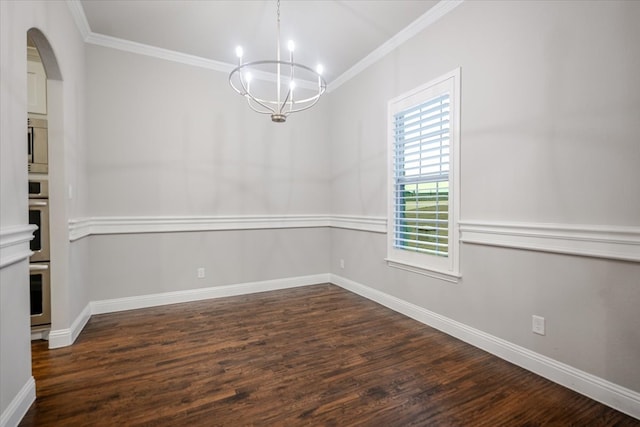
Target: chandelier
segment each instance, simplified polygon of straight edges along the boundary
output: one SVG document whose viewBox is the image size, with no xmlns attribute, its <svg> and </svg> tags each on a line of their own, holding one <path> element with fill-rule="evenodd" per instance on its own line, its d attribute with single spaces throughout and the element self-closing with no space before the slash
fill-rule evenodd
<svg viewBox="0 0 640 427">
<path fill-rule="evenodd" d="M 273 122 L 283 123 L 290 114 L 311 108 L 316 104 L 326 89 L 326 83 L 322 75 L 323 70 L 320 64 L 316 70 L 301 64 L 295 63 L 293 59 L 294 47 L 293 41 L 288 41 L 289 61 L 281 60 L 280 51 L 280 0 L 277 0 L 277 37 L 276 60 L 263 60 L 243 63 L 243 49 L 239 45 L 236 49 L 236 54 L 238 58 L 238 66 L 232 70 L 229 76 L 229 83 L 236 92 L 245 97 L 250 108 L 256 112 L 270 115 Z M 257 83 L 258 78 L 262 81 Z"/>
</svg>

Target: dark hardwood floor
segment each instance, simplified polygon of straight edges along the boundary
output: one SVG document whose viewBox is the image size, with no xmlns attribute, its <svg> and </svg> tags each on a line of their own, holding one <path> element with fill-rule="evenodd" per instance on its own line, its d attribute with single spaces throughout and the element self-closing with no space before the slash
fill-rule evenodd
<svg viewBox="0 0 640 427">
<path fill-rule="evenodd" d="M 48 351 L 46 341 L 33 342 L 33 368 L 37 386 L 37 399 L 20 426 L 241 426 L 245 425 L 312 426 L 540 426 L 639 426 L 639 421 L 535 375 L 462 342 L 333 285 L 319 285 L 293 289 L 93 316 L 74 346 Z"/>
</svg>

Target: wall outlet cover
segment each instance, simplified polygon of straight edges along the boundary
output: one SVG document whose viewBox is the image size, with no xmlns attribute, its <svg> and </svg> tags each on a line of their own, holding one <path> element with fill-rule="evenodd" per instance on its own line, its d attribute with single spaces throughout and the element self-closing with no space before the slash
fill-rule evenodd
<svg viewBox="0 0 640 427">
<path fill-rule="evenodd" d="M 534 315 L 532 317 L 532 331 L 537 334 L 541 335 L 545 335 L 545 318 L 540 316 Z"/>
</svg>

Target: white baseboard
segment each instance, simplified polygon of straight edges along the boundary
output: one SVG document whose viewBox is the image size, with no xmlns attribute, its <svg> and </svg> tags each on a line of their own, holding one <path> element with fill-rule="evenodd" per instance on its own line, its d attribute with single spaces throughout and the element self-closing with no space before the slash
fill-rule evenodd
<svg viewBox="0 0 640 427">
<path fill-rule="evenodd" d="M 48 335 L 49 348 L 53 349 L 68 346 L 73 344 L 92 315 L 159 306 L 171 304 L 255 293 L 289 288 L 329 282 L 329 273 L 321 274 L 238 284 L 205 288 L 154 294 L 90 302 L 75 320 L 69 329 L 51 330 Z"/>
<path fill-rule="evenodd" d="M 186 302 L 256 293 L 324 283 L 331 283 L 376 302 L 393 310 L 439 330 L 566 387 L 636 418 L 640 419 L 640 393 L 628 389 L 550 358 L 514 344 L 385 293 L 337 275 L 321 274 L 205 288 L 91 302 L 78 317 L 69 329 L 54 331 L 49 334 L 50 348 L 67 346 L 73 343 L 92 314 L 100 314 Z M 4 427 L 5 413 L 0 427 Z M 33 395 L 35 399 L 35 383 Z"/>
<path fill-rule="evenodd" d="M 38 340 L 47 340 L 48 342 L 49 337 L 50 329 L 43 329 L 34 331 L 32 328 L 31 335 L 31 341 Z"/>
<path fill-rule="evenodd" d="M 49 348 L 51 349 L 63 347 L 73 344 L 92 315 L 90 304 L 88 304 L 73 322 L 70 328 L 58 330 L 51 330 L 48 337 L 49 341 Z"/>
<path fill-rule="evenodd" d="M 628 389 L 555 360 L 458 322 L 408 302 L 340 276 L 331 274 L 330 282 L 416 320 L 497 356 L 512 363 L 620 411 L 640 420 L 640 393 Z"/>
<path fill-rule="evenodd" d="M 6 409 L 2 413 L 0 417 L 0 427 L 14 427 L 18 426 L 20 422 L 34 401 L 36 397 L 35 382 L 34 377 L 30 377 L 23 387 L 14 398 Z"/>
<path fill-rule="evenodd" d="M 179 303 L 255 293 L 289 288 L 329 282 L 330 274 L 319 274 L 313 275 L 245 283 L 222 286 L 217 286 L 199 289 L 194 289 L 114 299 L 90 302 L 92 314 L 100 314 Z"/>
</svg>

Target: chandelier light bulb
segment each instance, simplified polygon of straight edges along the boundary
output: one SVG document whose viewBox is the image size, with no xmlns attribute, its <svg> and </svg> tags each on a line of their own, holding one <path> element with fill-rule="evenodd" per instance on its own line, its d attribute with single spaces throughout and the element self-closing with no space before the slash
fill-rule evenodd
<svg viewBox="0 0 640 427">
<path fill-rule="evenodd" d="M 290 89 L 291 90 L 293 91 L 295 89 L 296 85 L 295 81 L 291 81 L 289 85 Z"/>
<path fill-rule="evenodd" d="M 235 51 L 238 58 L 242 58 L 243 54 L 243 48 L 241 46 L 237 46 Z"/>
<path fill-rule="evenodd" d="M 287 46 L 289 51 L 292 52 L 295 50 L 295 45 L 293 41 L 294 40 L 289 40 Z"/>
<path fill-rule="evenodd" d="M 321 64 L 317 65 L 317 66 L 316 70 L 319 75 L 323 75 L 322 74 L 324 70 L 322 65 Z"/>
<path fill-rule="evenodd" d="M 247 83 L 250 83 L 252 79 L 252 74 L 250 72 L 246 72 L 248 73 L 245 73 L 244 77 Z"/>
</svg>

